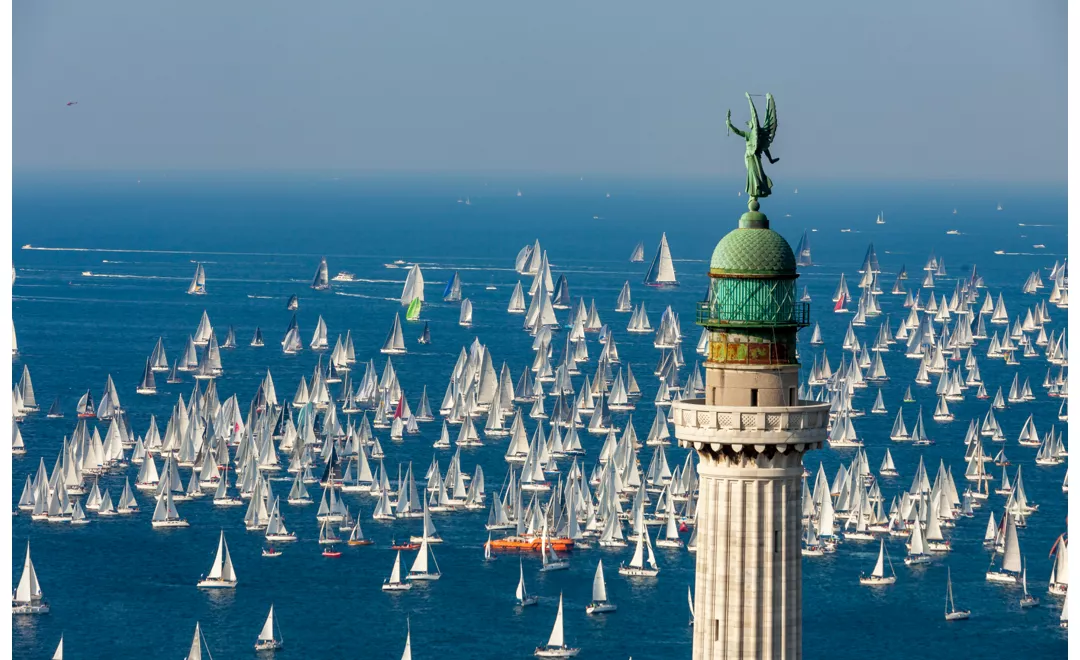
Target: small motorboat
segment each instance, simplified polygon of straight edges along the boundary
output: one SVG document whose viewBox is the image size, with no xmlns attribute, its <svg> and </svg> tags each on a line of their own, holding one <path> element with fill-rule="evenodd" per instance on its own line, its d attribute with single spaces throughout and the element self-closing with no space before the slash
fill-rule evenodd
<svg viewBox="0 0 1080 660">
<path fill-rule="evenodd" d="M 341 551 L 337 550 L 335 546 L 329 546 L 322 551 L 322 556 L 330 558 L 338 558 L 342 556 Z"/>
<path fill-rule="evenodd" d="M 281 551 L 271 546 L 263 549 L 262 552 L 262 557 L 278 557 L 282 555 Z"/>
</svg>

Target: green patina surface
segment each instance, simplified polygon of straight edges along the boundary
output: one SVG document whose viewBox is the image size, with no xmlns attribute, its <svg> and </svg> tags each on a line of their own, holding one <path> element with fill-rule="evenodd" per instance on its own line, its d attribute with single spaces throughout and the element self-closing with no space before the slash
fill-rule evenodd
<svg viewBox="0 0 1080 660">
<path fill-rule="evenodd" d="M 740 227 L 732 231 L 719 241 L 714 250 L 710 264 L 710 274 L 714 276 L 735 275 L 774 276 L 796 276 L 796 260 L 792 249 L 785 239 L 778 233 L 768 228 L 768 221 L 763 214 L 748 211 L 740 220 Z"/>
</svg>

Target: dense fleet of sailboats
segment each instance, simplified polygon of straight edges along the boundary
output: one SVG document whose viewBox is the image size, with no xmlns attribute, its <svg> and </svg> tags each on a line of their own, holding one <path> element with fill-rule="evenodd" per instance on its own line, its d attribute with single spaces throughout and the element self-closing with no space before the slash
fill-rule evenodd
<svg viewBox="0 0 1080 660">
<path fill-rule="evenodd" d="M 393 362 L 407 354 L 405 328 L 421 328 L 418 343 L 432 343 L 421 265 L 392 264 L 408 271 L 392 323 L 380 350 L 386 362 L 358 359 L 351 330 L 335 336 L 321 314 L 308 341 L 294 314 L 281 341 L 282 355 L 315 355 L 315 369 L 301 378 L 291 399 L 280 394 L 269 368 L 249 402 L 218 392 L 237 335 L 230 325 L 221 344 L 207 311 L 170 361 L 159 337 L 133 386 L 137 395 L 157 396 L 162 372 L 172 385 L 191 375 L 191 394 L 178 396 L 163 426 L 152 415 L 144 434 L 137 433 L 110 375 L 99 398 L 87 390 L 77 403 L 75 429 L 64 439 L 51 472 L 40 457 L 36 472 L 27 474 L 16 512 L 29 512 L 32 521 L 85 525 L 100 517 L 135 515 L 141 510 L 136 495 L 154 500 L 151 529 L 185 528 L 192 524 L 178 510 L 199 497 L 219 507 L 234 507 L 246 530 L 263 535 L 263 557 L 277 557 L 299 538 L 290 527 L 305 505 L 313 505 L 322 555 L 340 558 L 342 549 L 376 544 L 365 535 L 355 497 L 371 498 L 375 523 L 414 519 L 418 532 L 399 544 L 383 592 L 405 592 L 443 577 L 433 549 L 445 543 L 436 526 L 437 517 L 487 511 L 483 557 L 490 562 L 502 552 L 537 553 L 540 572 L 568 570 L 593 545 L 626 555 L 617 574 L 642 585 L 658 578 L 665 553 L 696 552 L 697 471 L 693 454 L 669 460 L 673 401 L 705 396 L 700 359 L 710 350 L 706 331 L 685 351 L 680 316 L 671 306 L 650 313 L 626 280 L 614 301 L 572 297 L 569 281 L 537 241 L 520 249 L 513 266 L 519 275 L 505 312 L 519 317 L 534 354 L 518 375 L 478 338 L 458 351 L 442 398 L 429 399 L 427 386 L 407 390 Z M 835 312 L 849 314 L 836 367 L 825 350 L 826 335 L 817 323 L 802 351 L 808 374 L 797 397 L 830 404 L 828 446 L 844 459 L 831 480 L 821 464 L 802 481 L 803 556 L 809 560 L 879 540 L 876 563 L 858 582 L 875 588 L 893 585 L 909 570 L 945 562 L 952 552 L 951 530 L 985 506 L 990 509 L 983 542 L 990 556 L 985 581 L 1021 590 L 1020 607 L 1035 607 L 1019 540 L 1040 505 L 1031 500 L 999 416 L 1038 398 L 1039 382 L 1012 371 L 1012 380 L 995 387 L 983 381 L 979 361 L 1045 358 L 1049 367 L 1041 389 L 1061 401 L 1058 421 L 1067 422 L 1067 342 L 1065 329 L 1053 328 L 1050 307 L 1067 308 L 1066 264 L 1029 274 L 1021 290 L 1040 299 L 1021 314 L 1009 315 L 1003 295 L 992 296 L 975 267 L 949 287 L 944 259 L 931 255 L 915 291 L 902 267 L 889 295 L 880 288 L 883 271 L 870 244 L 856 278 L 841 274 L 833 298 Z M 987 408 L 962 434 L 966 467 L 962 472 L 940 460 L 934 478 L 921 456 L 910 486 L 885 494 L 902 477 L 888 446 L 875 474 L 868 455 L 882 446 L 857 430 L 868 414 L 893 420 L 888 442 L 895 448 L 953 442 L 941 432 L 973 398 Z M 1015 440 L 1043 470 L 1066 462 L 1065 433 L 1030 414 Z M 653 370 L 656 397 L 644 396 L 637 377 L 649 371 L 620 357 L 617 318 L 625 319 L 628 336 L 649 336 L 660 357 Z M 458 305 L 458 325 L 477 328 L 491 312 L 454 270 L 434 306 Z M 11 452 L 18 457 L 28 452 L 20 424 L 40 411 L 28 365 L 14 389 Z M 431 464 L 391 463 L 383 442 L 405 442 L 434 421 L 439 429 Z M 894 351 L 911 359 L 913 387 L 932 389 L 935 405 L 925 416 L 908 386 L 901 403 L 885 398 L 886 385 L 903 377 L 883 356 Z M 28 547 L 12 606 L 14 614 L 48 613 Z M 238 582 L 224 529 L 208 573 L 195 582 L 200 589 L 236 589 Z M 651 287 L 678 286 L 666 233 L 643 280 Z M 500 486 L 492 490 L 470 451 L 497 446 L 508 467 Z M 537 657 L 572 657 L 580 651 L 566 643 L 562 594 L 553 628 Z M 1058 538 L 1047 592 L 1056 599 L 1068 597 L 1067 539 Z M 588 615 L 615 613 L 601 559 L 593 574 Z M 272 604 L 254 645 L 260 652 L 284 647 Z M 523 608 L 539 604 L 541 596 L 528 592 L 522 560 L 513 601 Z M 965 620 L 972 612 L 956 608 L 950 568 L 946 576 L 945 620 Z M 328 263 L 322 258 L 310 286 L 315 291 L 330 290 Z M 200 262 L 187 293 L 206 296 L 206 275 Z M 813 266 L 807 232 L 794 253 L 801 267 Z M 201 657 L 207 646 L 197 624 L 188 657 Z M 905 544 L 900 577 L 888 550 L 892 542 Z M 887 299 L 904 305 L 895 332 Z M 651 421 L 647 436 L 638 437 L 632 415 Z M 45 416 L 62 420 L 64 408 L 58 397 Z M 875 394 L 868 412 L 858 402 L 863 389 Z M 636 244 L 629 261 L 644 262 L 644 243 Z M 263 333 L 257 328 L 249 347 L 264 348 Z M 343 271 L 332 281 L 356 284 L 356 277 Z M 274 493 L 278 481 L 289 484 L 284 500 Z M 990 507 L 991 495 L 1005 499 L 997 510 Z M 411 656 L 411 628 L 404 653 Z"/>
</svg>

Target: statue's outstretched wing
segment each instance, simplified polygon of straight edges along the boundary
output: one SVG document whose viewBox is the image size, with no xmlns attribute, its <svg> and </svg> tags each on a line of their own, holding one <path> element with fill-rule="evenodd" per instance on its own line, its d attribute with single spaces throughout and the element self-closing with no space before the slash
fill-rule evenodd
<svg viewBox="0 0 1080 660">
<path fill-rule="evenodd" d="M 761 127 L 755 105 L 750 94 L 746 92 L 746 96 L 750 109 L 750 114 L 751 130 L 756 131 L 760 131 L 762 127 Z"/>
<path fill-rule="evenodd" d="M 775 102 L 771 94 L 766 94 L 767 105 L 766 112 L 765 122 L 761 129 L 764 136 L 763 144 L 763 148 L 767 149 L 771 144 L 775 136 L 777 128 L 777 116 Z"/>
</svg>

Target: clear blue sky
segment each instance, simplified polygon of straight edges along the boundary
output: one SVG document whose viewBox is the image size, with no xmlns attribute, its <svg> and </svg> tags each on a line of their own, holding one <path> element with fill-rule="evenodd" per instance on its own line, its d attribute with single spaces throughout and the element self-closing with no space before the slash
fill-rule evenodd
<svg viewBox="0 0 1080 660">
<path fill-rule="evenodd" d="M 782 159 L 785 177 L 934 178 L 1058 183 L 1066 174 L 1066 4 L 1063 0 L 698 2 L 445 0 L 284 2 L 114 2 L 44 2 L 17 0 L 13 12 L 14 165 L 18 169 L 301 169 L 700 175 L 735 174 L 743 168 L 737 137 L 726 138 L 722 120 L 729 107 L 739 123 L 748 117 L 743 91 L 774 93 L 781 127 L 772 153 Z"/>
</svg>

